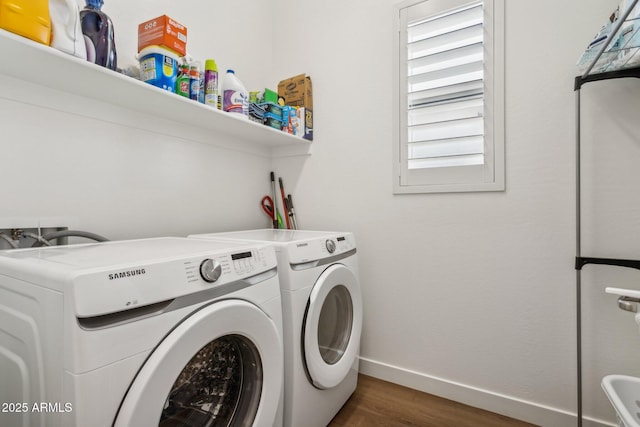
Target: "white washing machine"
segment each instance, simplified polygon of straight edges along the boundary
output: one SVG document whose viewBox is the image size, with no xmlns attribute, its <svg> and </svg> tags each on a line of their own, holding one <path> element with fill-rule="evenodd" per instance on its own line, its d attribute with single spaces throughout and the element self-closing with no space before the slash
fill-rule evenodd
<svg viewBox="0 0 640 427">
<path fill-rule="evenodd" d="M 283 370 L 281 303 L 274 248 L 268 245 L 175 238 L 160 238 L 0 252 L 0 400 L 0 424 L 4 427 L 23 426 L 136 426 L 281 426 Z"/>
<path fill-rule="evenodd" d="M 348 399 L 356 388 L 359 359 L 359 348 L 362 324 L 362 298 L 359 284 L 355 237 L 350 233 L 266 229 L 192 236 L 196 238 L 226 238 L 243 241 L 267 242 L 275 245 L 278 262 L 282 299 L 285 361 L 284 427 L 321 427 L 327 425 Z"/>
</svg>

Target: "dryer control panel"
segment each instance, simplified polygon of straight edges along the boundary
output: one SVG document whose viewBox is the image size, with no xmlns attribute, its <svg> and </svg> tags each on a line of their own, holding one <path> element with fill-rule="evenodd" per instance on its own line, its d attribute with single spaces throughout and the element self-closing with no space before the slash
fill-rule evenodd
<svg viewBox="0 0 640 427">
<path fill-rule="evenodd" d="M 341 233 L 343 234 L 328 235 L 312 239 L 290 242 L 287 247 L 289 254 L 289 263 L 294 264 L 302 263 L 320 260 L 330 257 L 341 255 L 355 249 L 356 245 L 353 233 Z"/>
</svg>

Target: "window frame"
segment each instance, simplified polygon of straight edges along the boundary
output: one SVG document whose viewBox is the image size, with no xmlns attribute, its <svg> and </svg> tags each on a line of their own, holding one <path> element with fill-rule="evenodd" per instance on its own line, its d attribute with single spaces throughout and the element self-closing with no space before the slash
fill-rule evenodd
<svg viewBox="0 0 640 427">
<path fill-rule="evenodd" d="M 416 182 L 409 182 L 408 156 L 407 95 L 407 85 L 406 66 L 407 60 L 406 37 L 406 29 L 401 26 L 401 15 L 410 7 L 422 4 L 435 9 L 430 15 L 441 13 L 473 2 L 469 0 L 405 0 L 394 5 L 394 64 L 393 81 L 394 85 L 393 102 L 393 194 L 464 192 L 505 191 L 505 183 L 504 68 L 504 16 L 505 0 L 483 0 L 484 20 L 483 29 L 485 42 L 484 59 L 484 164 L 473 166 L 454 166 L 411 170 L 411 180 Z"/>
</svg>

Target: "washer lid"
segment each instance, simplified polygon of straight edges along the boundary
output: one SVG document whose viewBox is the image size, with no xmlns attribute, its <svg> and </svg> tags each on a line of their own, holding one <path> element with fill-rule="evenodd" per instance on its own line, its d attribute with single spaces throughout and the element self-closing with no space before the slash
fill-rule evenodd
<svg viewBox="0 0 640 427">
<path fill-rule="evenodd" d="M 233 243 L 221 240 L 199 240 L 175 237 L 114 241 L 76 245 L 33 248 L 4 251 L 1 256 L 17 260 L 37 262 L 41 265 L 47 263 L 68 266 L 75 270 L 97 268 L 128 264 L 140 264 L 153 261 L 173 259 L 192 256 L 203 253 L 212 253 L 230 252 L 239 249 L 255 246 L 248 243 L 238 242 Z"/>
</svg>

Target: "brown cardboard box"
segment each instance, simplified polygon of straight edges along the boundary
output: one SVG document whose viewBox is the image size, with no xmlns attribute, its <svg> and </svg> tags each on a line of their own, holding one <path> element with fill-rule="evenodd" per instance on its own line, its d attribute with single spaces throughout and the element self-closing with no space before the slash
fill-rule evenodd
<svg viewBox="0 0 640 427">
<path fill-rule="evenodd" d="M 163 15 L 159 17 L 139 24 L 138 29 L 138 53 L 147 46 L 156 45 L 167 47 L 181 55 L 186 55 L 187 32 L 187 28 L 183 25 L 174 20 L 166 15 Z"/>
<path fill-rule="evenodd" d="M 301 74 L 291 78 L 283 80 L 278 84 L 278 97 L 283 98 L 285 105 L 290 105 L 304 108 L 304 114 L 305 120 L 304 133 L 303 137 L 309 140 L 313 140 L 313 102 L 312 85 L 310 77 Z"/>
</svg>

